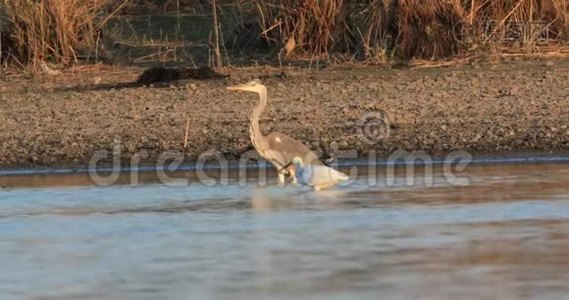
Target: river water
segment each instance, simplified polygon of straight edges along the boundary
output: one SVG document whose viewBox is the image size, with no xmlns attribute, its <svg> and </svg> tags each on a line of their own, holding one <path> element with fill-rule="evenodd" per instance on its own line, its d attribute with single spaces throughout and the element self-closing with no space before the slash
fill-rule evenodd
<svg viewBox="0 0 569 300">
<path fill-rule="evenodd" d="M 141 174 L 134 185 L 130 175 L 109 186 L 96 186 L 86 174 L 0 176 L 0 299 L 383 299 L 565 299 L 569 293 L 569 164 L 537 164 L 469 165 L 460 175 L 468 184 L 458 185 L 450 181 L 441 168 L 434 168 L 432 175 L 416 169 L 415 181 L 407 184 L 405 170 L 397 170 L 390 179 L 380 166 L 377 175 L 362 173 L 346 184 L 319 192 L 289 185 L 280 188 L 269 172 L 267 182 L 260 184 L 258 175 L 243 179 L 232 173 L 226 183 L 200 182 L 187 171 L 167 182 L 157 180 L 156 176 Z"/>
</svg>

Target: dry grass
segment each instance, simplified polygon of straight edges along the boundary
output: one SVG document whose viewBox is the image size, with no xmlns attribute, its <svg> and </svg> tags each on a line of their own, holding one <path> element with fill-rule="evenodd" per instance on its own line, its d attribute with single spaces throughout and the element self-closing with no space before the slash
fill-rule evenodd
<svg viewBox="0 0 569 300">
<path fill-rule="evenodd" d="M 210 0 L 159 0 L 161 1 L 153 0 L 131 0 L 124 11 L 126 14 L 139 15 L 141 14 L 156 13 L 160 14 L 177 13 L 182 10 L 187 13 L 200 13 L 209 8 L 210 6 Z"/>
<path fill-rule="evenodd" d="M 296 46 L 302 49 L 304 53 L 310 53 L 313 55 L 327 53 L 333 43 L 333 37 L 336 33 L 338 15 L 341 11 L 342 4 L 342 0 L 327 0 L 323 1 L 315 0 L 276 1 L 272 0 L 256 0 L 257 15 L 263 31 L 262 33 L 263 37 L 283 47 L 288 40 L 294 38 Z"/>
<path fill-rule="evenodd" d="M 569 38 L 569 1 L 565 0 L 543 0 L 539 1 L 535 0 L 515 1 L 494 1 L 488 0 L 482 1 L 470 0 L 471 11 L 467 18 L 474 20 L 472 23 L 477 29 L 477 33 L 484 33 L 487 38 L 495 40 L 502 40 L 512 43 L 517 43 L 521 46 L 533 47 L 540 42 L 551 41 L 557 41 L 566 42 Z"/>
<path fill-rule="evenodd" d="M 351 53 L 356 58 L 361 59 L 365 59 L 373 63 L 382 63 L 386 61 L 388 57 L 388 51 L 392 48 L 396 35 L 394 31 L 395 27 L 389 25 L 395 21 L 392 11 L 391 0 L 372 0 L 365 4 L 355 2 L 347 3 L 345 8 L 342 13 L 340 23 L 343 30 L 339 30 L 336 40 L 338 42 L 335 46 L 334 50 L 344 53 Z"/>
<path fill-rule="evenodd" d="M 397 46 L 396 52 L 400 57 L 407 58 L 417 57 L 434 59 L 453 56 L 460 52 L 460 35 L 463 18 L 463 11 L 461 5 L 456 1 L 432 1 L 432 5 L 425 5 L 421 1 L 407 0 L 401 0 L 396 8 L 398 35 L 396 42 Z"/>
<path fill-rule="evenodd" d="M 427 1 L 403 0 L 219 0 L 221 19 L 225 16 L 224 7 L 232 7 L 245 18 L 241 27 L 248 28 L 277 51 L 285 52 L 287 58 L 300 59 L 326 58 L 332 60 L 338 58 L 378 63 L 383 63 L 392 58 L 403 59 L 440 59 L 474 52 L 503 53 L 505 48 L 509 52 L 536 53 L 552 47 L 563 47 L 569 45 L 569 0 L 433 0 Z M 13 27 L 11 42 L 16 45 L 19 60 L 29 64 L 36 70 L 46 61 L 66 66 L 76 64 L 79 54 L 96 52 L 100 43 L 102 26 L 120 9 L 160 12 L 171 11 L 200 11 L 208 8 L 209 0 L 51 0 L 47 1 L 27 0 L 0 0 L 4 3 Z M 148 58 L 175 55 L 175 51 L 168 50 Z"/>
<path fill-rule="evenodd" d="M 418 58 L 435 59 L 449 57 L 468 51 L 486 49 L 496 49 L 504 47 L 516 47 L 530 52 L 539 51 L 538 46 L 544 44 L 566 45 L 569 41 L 569 0 L 433 0 L 428 2 L 411 0 L 363 0 L 359 1 L 321 0 L 290 1 L 282 0 L 254 0 L 258 20 L 263 30 L 262 35 L 279 49 L 290 36 L 295 37 L 298 49 L 297 56 L 329 56 L 331 52 L 348 54 L 374 62 L 381 61 L 393 56 L 405 59 Z"/>
<path fill-rule="evenodd" d="M 108 20 L 110 15 L 117 11 L 122 5 L 118 5 L 114 11 L 101 14 L 107 10 L 112 9 L 112 0 L 53 0 L 47 1 L 20 0 L 16 1 L 3 1 L 12 25 L 12 37 L 20 60 L 27 63 L 35 70 L 44 62 L 48 61 L 59 64 L 70 65 L 77 62 L 78 53 L 83 50 L 89 51 L 95 49 L 100 37 L 100 29 Z"/>
</svg>

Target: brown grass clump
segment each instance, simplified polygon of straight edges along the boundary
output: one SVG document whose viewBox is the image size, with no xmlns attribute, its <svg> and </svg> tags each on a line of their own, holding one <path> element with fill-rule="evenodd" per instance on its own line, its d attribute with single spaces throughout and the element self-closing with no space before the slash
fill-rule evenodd
<svg viewBox="0 0 569 300">
<path fill-rule="evenodd" d="M 323 0 L 286 1 L 282 0 L 254 0 L 257 11 L 257 17 L 263 29 L 263 37 L 281 47 L 291 36 L 295 38 L 301 54 L 315 56 L 327 55 L 332 52 L 340 52 L 368 60 L 377 61 L 394 56 L 404 59 L 419 58 L 435 59 L 449 57 L 475 49 L 489 49 L 483 46 L 516 47 L 532 50 L 541 43 L 565 45 L 569 43 L 569 1 L 565 0 L 434 0 L 428 1 L 406 0 L 361 0 L 357 1 Z"/>
<path fill-rule="evenodd" d="M 373 63 L 380 63 L 386 61 L 388 54 L 388 49 L 392 49 L 397 35 L 395 23 L 393 0 L 372 0 L 367 3 L 350 2 L 345 4 L 343 11 L 342 9 L 341 26 L 342 30 L 339 30 L 334 50 L 346 53 L 353 53 L 356 58 L 368 60 Z"/>
<path fill-rule="evenodd" d="M 463 11 L 458 1 L 432 1 L 428 3 L 412 0 L 377 0 L 357 1 L 327 0 L 286 1 L 282 0 L 256 0 L 259 21 L 263 28 L 263 35 L 268 39 L 281 44 L 292 36 L 300 47 L 301 53 L 313 55 L 327 55 L 331 51 L 338 51 L 377 61 L 384 59 L 388 55 L 395 55 L 406 58 L 416 57 L 438 58 L 457 54 L 461 44 L 457 41 L 455 32 L 463 19 Z"/>
<path fill-rule="evenodd" d="M 109 18 L 101 14 L 113 0 L 53 0 L 45 1 L 27 0 L 9 1 L 5 0 L 4 4 L 11 23 L 12 38 L 15 43 L 20 60 L 29 64 L 36 70 L 40 63 L 47 61 L 67 65 L 77 62 L 78 53 L 83 49 L 94 49 L 100 36 L 100 29 Z"/>
<path fill-rule="evenodd" d="M 530 0 L 508 1 L 504 0 L 496 1 L 487 0 L 481 1 L 472 0 L 468 1 L 471 8 L 467 17 L 478 30 L 476 32 L 484 35 L 487 39 L 504 41 L 507 44 L 516 44 L 520 46 L 532 47 L 541 42 L 563 41 L 567 42 L 569 39 L 569 1 L 565 0 Z"/>
<path fill-rule="evenodd" d="M 396 52 L 398 56 L 405 58 L 417 57 L 434 59 L 453 56 L 461 50 L 460 35 L 463 18 L 463 10 L 458 1 L 432 1 L 427 5 L 423 1 L 407 0 L 399 0 L 396 10 L 398 34 L 396 44 Z"/>
<path fill-rule="evenodd" d="M 264 38 L 276 43 L 281 47 L 291 38 L 295 39 L 295 44 L 302 52 L 314 55 L 326 54 L 333 44 L 335 32 L 337 28 L 337 18 L 341 11 L 342 0 L 295 0 L 291 1 L 271 0 L 256 0 L 256 5 L 258 17 L 263 30 L 262 34 Z"/>
<path fill-rule="evenodd" d="M 520 52 L 538 52 L 542 49 L 569 45 L 569 0 L 333 0 L 217 0 L 221 20 L 228 16 L 227 11 L 239 12 L 241 23 L 236 26 L 239 34 L 233 34 L 234 49 L 247 54 L 270 46 L 286 58 L 305 59 L 338 57 L 362 60 L 373 63 L 382 63 L 392 58 L 403 59 L 438 59 L 476 52 L 513 50 Z M 102 26 L 120 9 L 132 13 L 151 14 L 171 12 L 198 12 L 207 10 L 212 1 L 206 0 L 1 0 L 12 24 L 9 40 L 4 36 L 17 51 L 19 60 L 31 64 L 36 70 L 41 62 L 49 61 L 64 65 L 76 63 L 80 55 L 96 53 L 101 37 Z M 5 59 L 7 54 L 4 47 L 0 52 Z"/>
</svg>

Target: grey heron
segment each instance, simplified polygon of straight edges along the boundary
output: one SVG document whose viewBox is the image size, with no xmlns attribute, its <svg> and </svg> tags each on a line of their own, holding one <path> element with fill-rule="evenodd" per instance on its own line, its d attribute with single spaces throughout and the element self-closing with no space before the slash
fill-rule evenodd
<svg viewBox="0 0 569 300">
<path fill-rule="evenodd" d="M 290 163 L 294 157 L 302 157 L 307 164 L 323 165 L 316 154 L 301 142 L 285 134 L 278 132 L 272 132 L 266 135 L 261 132 L 259 124 L 259 120 L 267 105 L 267 88 L 258 80 L 253 80 L 243 84 L 227 87 L 228 90 L 254 92 L 259 95 L 259 103 L 250 115 L 250 125 L 249 130 L 252 143 L 257 152 L 277 169 L 280 184 L 284 184 L 285 180 L 285 175 L 289 175 L 294 183 L 296 183 L 296 177 Z"/>
</svg>

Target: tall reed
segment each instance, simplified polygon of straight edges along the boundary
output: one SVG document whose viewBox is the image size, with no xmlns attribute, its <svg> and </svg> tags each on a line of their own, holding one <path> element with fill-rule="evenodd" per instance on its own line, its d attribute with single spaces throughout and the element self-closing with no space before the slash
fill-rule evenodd
<svg viewBox="0 0 569 300">
<path fill-rule="evenodd" d="M 263 37 L 280 47 L 291 36 L 295 38 L 299 49 L 296 53 L 300 55 L 329 55 L 332 51 L 358 55 L 366 59 L 376 58 L 380 54 L 408 59 L 413 57 L 434 59 L 453 56 L 472 48 L 474 43 L 494 43 L 509 46 L 515 44 L 531 48 L 541 41 L 566 45 L 569 41 L 569 0 L 433 0 L 427 1 L 405 0 L 356 0 L 352 1 L 332 0 L 306 0 L 302 1 L 274 0 L 254 0 L 258 21 L 261 25 Z"/>
<path fill-rule="evenodd" d="M 569 0 L 526 0 L 510 1 L 502 0 L 498 1 L 486 0 L 471 0 L 464 3 L 471 8 L 466 18 L 472 21 L 473 25 L 477 26 L 479 33 L 483 32 L 491 39 L 509 38 L 527 46 L 533 46 L 538 40 L 561 41 L 569 40 Z"/>
<path fill-rule="evenodd" d="M 270 0 L 256 0 L 257 15 L 263 30 L 262 35 L 278 45 L 282 45 L 291 38 L 294 38 L 297 45 L 307 53 L 318 54 L 325 54 L 332 46 L 334 41 L 333 38 L 336 34 L 337 26 L 337 18 L 341 11 L 342 4 L 343 0 L 294 0 L 290 1 Z"/>
<path fill-rule="evenodd" d="M 258 29 L 257 36 L 276 50 L 287 48 L 286 52 L 298 58 L 327 57 L 338 53 L 374 62 L 380 62 L 393 57 L 405 59 L 416 58 L 435 59 L 449 57 L 477 49 L 489 49 L 481 46 L 520 47 L 529 51 L 538 51 L 541 44 L 569 45 L 569 0 L 431 0 L 427 1 L 409 0 L 218 0 L 220 7 L 220 18 L 224 17 L 224 7 L 231 4 L 246 14 L 255 24 L 241 24 L 243 28 Z M 21 60 L 37 67 L 40 62 L 52 61 L 66 66 L 77 62 L 79 54 L 95 50 L 101 35 L 101 28 L 109 18 L 127 2 L 134 7 L 163 4 L 164 8 L 174 1 L 131 0 L 0 0 L 9 16 L 12 26 L 10 41 L 17 49 Z M 196 11 L 209 1 L 203 0 L 177 0 L 176 10 Z"/>
<path fill-rule="evenodd" d="M 21 60 L 28 63 L 35 68 L 42 62 L 47 61 L 67 65 L 77 62 L 78 53 L 84 49 L 93 50 L 100 37 L 100 29 L 108 19 L 108 14 L 112 14 L 112 12 L 103 13 L 110 8 L 111 0 L 51 0 L 47 1 L 27 0 L 20 0 L 14 1 L 4 0 L 4 4 L 11 23 L 11 33 Z"/>
</svg>

